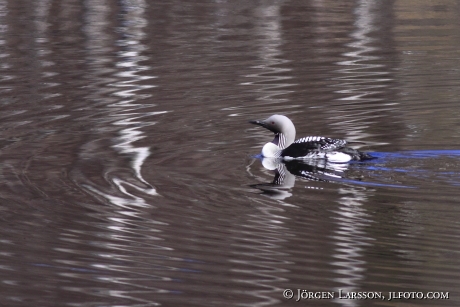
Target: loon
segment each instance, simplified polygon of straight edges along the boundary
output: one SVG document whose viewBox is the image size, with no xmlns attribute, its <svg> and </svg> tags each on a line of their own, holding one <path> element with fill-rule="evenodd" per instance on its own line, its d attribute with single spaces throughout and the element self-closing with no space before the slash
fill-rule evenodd
<svg viewBox="0 0 460 307">
<path fill-rule="evenodd" d="M 272 141 L 264 145 L 262 151 L 262 156 L 266 158 L 280 158 L 286 161 L 295 160 L 324 159 L 333 163 L 345 163 L 353 160 L 360 161 L 373 159 L 376 158 L 368 154 L 346 146 L 348 141 L 340 139 L 334 139 L 326 137 L 316 136 L 308 136 L 295 140 L 296 130 L 294 125 L 290 119 L 283 115 L 273 115 L 264 120 L 254 120 L 249 122 L 261 126 L 273 132 L 276 135 Z"/>
</svg>

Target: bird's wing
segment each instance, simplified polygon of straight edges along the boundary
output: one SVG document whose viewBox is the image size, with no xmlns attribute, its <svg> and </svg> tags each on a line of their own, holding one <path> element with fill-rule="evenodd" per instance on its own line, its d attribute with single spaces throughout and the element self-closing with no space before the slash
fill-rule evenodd
<svg viewBox="0 0 460 307">
<path fill-rule="evenodd" d="M 341 139 L 334 139 L 325 137 L 313 136 L 308 136 L 297 140 L 288 147 L 284 149 L 282 155 L 285 156 L 289 156 L 293 157 L 302 156 L 306 153 L 310 151 L 318 151 L 325 152 L 338 150 L 346 146 L 347 142 Z"/>
<path fill-rule="evenodd" d="M 296 144 L 303 144 L 309 148 L 315 149 L 323 151 L 331 151 L 339 149 L 344 147 L 347 143 L 347 141 L 340 139 L 334 139 L 326 137 L 313 136 L 309 136 L 297 140 L 293 143 Z"/>
</svg>

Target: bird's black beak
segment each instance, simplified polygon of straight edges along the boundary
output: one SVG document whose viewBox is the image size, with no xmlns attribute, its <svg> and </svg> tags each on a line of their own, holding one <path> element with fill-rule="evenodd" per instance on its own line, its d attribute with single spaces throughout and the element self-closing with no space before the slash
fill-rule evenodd
<svg viewBox="0 0 460 307">
<path fill-rule="evenodd" d="M 257 125 L 264 127 L 265 125 L 265 123 L 261 120 L 253 120 L 249 121 L 249 123 Z"/>
<path fill-rule="evenodd" d="M 280 132 L 279 131 L 273 130 L 273 128 L 264 121 L 266 120 L 252 120 L 248 122 L 252 124 L 258 125 L 267 129 L 276 134 Z"/>
</svg>

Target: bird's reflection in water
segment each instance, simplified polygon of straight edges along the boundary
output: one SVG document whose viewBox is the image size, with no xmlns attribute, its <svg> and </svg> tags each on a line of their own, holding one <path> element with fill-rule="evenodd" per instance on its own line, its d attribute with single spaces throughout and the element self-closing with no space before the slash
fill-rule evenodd
<svg viewBox="0 0 460 307">
<path fill-rule="evenodd" d="M 274 158 L 261 158 L 262 165 L 266 169 L 274 171 L 274 178 L 271 183 L 255 184 L 251 185 L 251 187 L 256 188 L 262 191 L 262 194 L 270 197 L 274 199 L 282 200 L 288 197 L 292 196 L 291 189 L 295 186 L 296 177 L 299 178 L 310 181 L 322 182 L 341 181 L 345 176 L 345 172 L 348 168 L 349 164 L 345 163 L 330 163 L 325 160 L 319 159 L 306 160 L 284 161 L 282 159 Z"/>
</svg>

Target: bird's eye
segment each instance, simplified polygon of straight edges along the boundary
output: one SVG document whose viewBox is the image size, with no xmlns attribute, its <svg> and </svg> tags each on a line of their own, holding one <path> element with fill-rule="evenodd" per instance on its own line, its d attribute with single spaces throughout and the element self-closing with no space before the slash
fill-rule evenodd
<svg viewBox="0 0 460 307">
<path fill-rule="evenodd" d="M 272 121 L 271 124 L 274 124 L 274 121 Z"/>
</svg>

